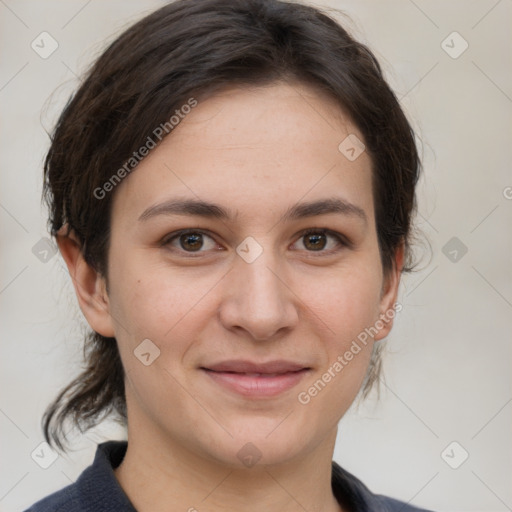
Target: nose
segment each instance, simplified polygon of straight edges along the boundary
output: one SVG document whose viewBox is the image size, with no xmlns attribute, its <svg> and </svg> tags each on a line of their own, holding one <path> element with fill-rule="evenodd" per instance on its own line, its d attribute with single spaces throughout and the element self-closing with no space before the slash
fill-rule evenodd
<svg viewBox="0 0 512 512">
<path fill-rule="evenodd" d="M 255 340 L 262 341 L 272 339 L 292 330 L 297 324 L 299 317 L 297 306 L 297 297 L 287 284 L 284 274 L 279 271 L 274 259 L 264 251 L 255 261 L 249 263 L 237 256 L 233 267 L 224 280 L 224 295 L 219 311 L 220 320 L 224 327 L 231 331 L 243 331 Z"/>
</svg>

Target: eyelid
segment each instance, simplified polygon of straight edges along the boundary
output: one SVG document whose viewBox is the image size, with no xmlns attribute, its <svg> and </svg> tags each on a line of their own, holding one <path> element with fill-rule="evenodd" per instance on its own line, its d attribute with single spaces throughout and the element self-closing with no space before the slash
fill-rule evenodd
<svg viewBox="0 0 512 512">
<path fill-rule="evenodd" d="M 163 247 L 170 246 L 170 243 L 182 235 L 187 234 L 200 234 L 208 237 L 214 241 L 217 245 L 221 245 L 216 241 L 215 236 L 206 230 L 199 228 L 185 228 L 180 230 L 170 233 L 164 236 L 160 242 L 160 245 Z M 188 257 L 197 257 L 196 255 L 204 254 L 209 251 L 186 251 L 182 249 L 178 248 L 173 248 L 173 252 L 178 252 L 182 254 L 187 254 Z"/>
<path fill-rule="evenodd" d="M 343 248 L 351 248 L 354 244 L 343 234 L 327 228 L 320 227 L 306 228 L 295 235 L 295 240 L 292 245 L 296 243 L 302 238 L 307 235 L 321 233 L 334 238 L 338 242 L 338 247 L 329 250 L 309 251 L 305 251 L 308 255 L 315 256 L 330 255 L 339 251 Z M 207 230 L 199 228 L 186 228 L 170 233 L 163 237 L 160 243 L 161 247 L 169 246 L 171 242 L 185 234 L 200 234 L 208 237 L 218 245 L 222 245 L 216 239 L 215 235 Z M 197 257 L 202 254 L 208 253 L 210 251 L 186 251 L 180 248 L 173 248 L 172 251 L 187 255 L 187 257 Z"/>
<path fill-rule="evenodd" d="M 298 233 L 296 242 L 294 244 L 301 238 L 307 235 L 312 234 L 323 233 L 328 236 L 335 238 L 339 245 L 339 247 L 332 249 L 328 250 L 312 251 L 305 251 L 310 255 L 320 255 L 318 256 L 332 254 L 339 251 L 342 248 L 352 248 L 353 245 L 351 241 L 343 234 L 328 228 L 317 227 L 313 228 L 308 228 Z"/>
</svg>

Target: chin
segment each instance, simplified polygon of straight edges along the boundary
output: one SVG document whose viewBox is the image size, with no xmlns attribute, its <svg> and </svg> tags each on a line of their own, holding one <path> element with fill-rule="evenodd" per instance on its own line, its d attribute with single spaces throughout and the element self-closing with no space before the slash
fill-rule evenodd
<svg viewBox="0 0 512 512">
<path fill-rule="evenodd" d="M 306 428 L 301 428 L 284 415 L 278 418 L 266 418 L 262 420 L 246 418 L 236 429 L 232 429 L 233 438 L 226 439 L 228 446 L 224 445 L 225 451 L 220 455 L 224 462 L 239 468 L 246 467 L 251 467 L 257 464 L 262 465 L 275 465 L 289 463 L 308 450 L 308 446 L 316 444 L 307 437 Z"/>
</svg>

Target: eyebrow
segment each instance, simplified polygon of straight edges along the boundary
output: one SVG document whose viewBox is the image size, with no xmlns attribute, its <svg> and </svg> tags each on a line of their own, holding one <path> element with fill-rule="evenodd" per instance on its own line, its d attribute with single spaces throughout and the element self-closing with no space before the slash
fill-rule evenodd
<svg viewBox="0 0 512 512">
<path fill-rule="evenodd" d="M 235 217 L 230 210 L 216 204 L 202 200 L 190 199 L 170 199 L 160 203 L 149 207 L 138 218 L 139 221 L 146 221 L 160 215 L 189 215 L 222 220 L 229 220 Z M 367 215 L 362 208 L 347 201 L 339 198 L 327 198 L 314 201 L 295 204 L 286 211 L 282 218 L 285 221 L 294 220 L 327 214 L 338 214 L 361 219 L 366 225 L 368 222 Z"/>
</svg>

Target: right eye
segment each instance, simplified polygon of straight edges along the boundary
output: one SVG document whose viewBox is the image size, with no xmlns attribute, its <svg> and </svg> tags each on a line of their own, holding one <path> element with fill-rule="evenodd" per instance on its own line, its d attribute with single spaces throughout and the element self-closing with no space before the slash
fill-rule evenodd
<svg viewBox="0 0 512 512">
<path fill-rule="evenodd" d="M 188 229 L 190 230 L 183 230 L 167 235 L 163 240 L 162 245 L 169 247 L 174 251 L 186 253 L 200 253 L 215 249 L 218 245 L 212 237 L 203 231 Z"/>
</svg>

